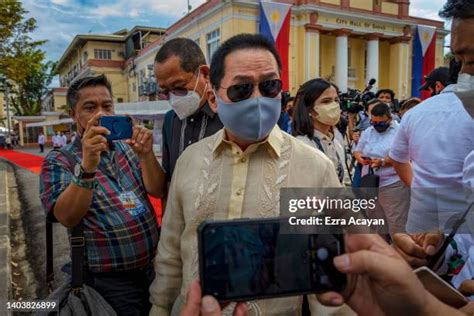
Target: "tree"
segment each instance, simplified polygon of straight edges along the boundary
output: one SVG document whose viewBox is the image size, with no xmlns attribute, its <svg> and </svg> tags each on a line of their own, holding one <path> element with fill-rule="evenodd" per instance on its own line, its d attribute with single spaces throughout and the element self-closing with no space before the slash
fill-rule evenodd
<svg viewBox="0 0 474 316">
<path fill-rule="evenodd" d="M 33 41 L 29 35 L 33 31 L 37 28 L 36 21 L 34 18 L 25 19 L 24 16 L 27 12 L 22 6 L 20 2 L 13 0 L 0 0 L 0 73 L 4 74 L 12 83 L 12 94 L 10 97 L 12 105 L 16 110 L 18 115 L 33 115 L 38 114 L 41 110 L 41 96 L 51 81 L 54 64 L 50 62 L 44 63 L 45 54 L 39 47 L 47 41 Z"/>
<path fill-rule="evenodd" d="M 30 116 L 39 114 L 41 111 L 41 97 L 46 94 L 48 90 L 47 88 L 54 76 L 56 63 L 49 61 L 51 62 L 43 63 L 38 69 L 34 69 L 22 80 L 17 82 L 17 85 L 13 88 L 12 101 L 12 105 L 16 112 L 16 115 L 23 116 Z"/>
</svg>

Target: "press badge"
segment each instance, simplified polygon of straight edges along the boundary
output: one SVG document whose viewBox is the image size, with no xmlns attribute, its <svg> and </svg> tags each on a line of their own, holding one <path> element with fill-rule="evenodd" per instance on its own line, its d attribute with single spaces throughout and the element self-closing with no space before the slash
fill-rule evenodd
<svg viewBox="0 0 474 316">
<path fill-rule="evenodd" d="M 134 192 L 130 191 L 126 192 L 124 192 L 120 194 L 119 198 L 121 201 L 125 209 L 133 216 L 137 216 L 144 212 L 145 212 L 145 208 L 143 204 L 138 198 Z"/>
</svg>

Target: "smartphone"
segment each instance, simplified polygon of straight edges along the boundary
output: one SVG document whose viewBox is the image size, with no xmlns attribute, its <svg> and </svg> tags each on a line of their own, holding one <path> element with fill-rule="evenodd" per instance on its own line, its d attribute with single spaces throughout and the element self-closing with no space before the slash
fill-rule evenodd
<svg viewBox="0 0 474 316">
<path fill-rule="evenodd" d="M 112 133 L 106 136 L 108 141 L 128 139 L 132 138 L 133 132 L 133 123 L 131 118 L 127 116 L 102 116 L 99 120 L 99 125 L 108 129 Z"/>
<path fill-rule="evenodd" d="M 469 302 L 467 298 L 456 289 L 427 267 L 421 267 L 413 271 L 417 276 L 427 290 L 437 298 L 444 303 L 456 308 L 461 308 Z"/>
<path fill-rule="evenodd" d="M 362 156 L 360 157 L 365 160 L 371 161 L 371 158 L 370 157 Z"/>
<path fill-rule="evenodd" d="M 279 218 L 271 219 L 244 219 L 225 221 L 204 221 L 198 228 L 198 245 L 200 268 L 200 280 L 204 295 L 211 295 L 221 302 L 227 302 L 246 301 L 267 298 L 319 293 L 329 291 L 341 291 L 345 288 L 347 281 L 346 275 L 338 271 L 333 264 L 333 258 L 341 254 L 344 249 L 343 235 L 321 234 L 292 234 L 282 233 L 283 220 Z"/>
</svg>

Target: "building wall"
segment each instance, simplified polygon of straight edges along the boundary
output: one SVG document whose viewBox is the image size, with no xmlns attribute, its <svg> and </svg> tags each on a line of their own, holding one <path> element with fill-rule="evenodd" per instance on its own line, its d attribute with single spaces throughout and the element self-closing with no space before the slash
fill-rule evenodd
<svg viewBox="0 0 474 316">
<path fill-rule="evenodd" d="M 120 97 L 123 100 L 120 102 L 128 102 L 129 100 L 128 82 L 126 74 L 120 69 L 114 68 L 96 67 L 92 67 L 92 70 L 95 71 L 96 75 L 105 74 L 110 82 L 112 87 L 113 97 L 114 102 L 118 102 Z"/>
<path fill-rule="evenodd" d="M 95 49 L 110 50 L 111 52 L 111 60 L 124 60 L 125 44 L 121 43 L 108 42 L 90 41 L 89 41 L 84 47 L 88 54 L 88 58 L 91 59 L 95 59 L 94 51 Z"/>
<path fill-rule="evenodd" d="M 381 12 L 387 14 L 399 15 L 398 14 L 398 9 L 399 11 L 398 4 L 391 2 L 385 2 L 385 1 L 381 3 Z M 368 0 L 367 2 L 369 2 Z"/>
<path fill-rule="evenodd" d="M 332 4 L 335 5 L 339 5 L 341 4 L 341 0 L 321 0 L 322 3 Z"/>
<path fill-rule="evenodd" d="M 373 6 L 373 1 L 367 0 L 350 0 L 350 7 L 353 8 L 361 9 L 366 10 L 372 10 Z"/>
<path fill-rule="evenodd" d="M 390 43 L 387 41 L 380 41 L 379 44 L 379 79 L 376 85 L 379 88 L 389 88 L 390 82 Z"/>
<path fill-rule="evenodd" d="M 54 97 L 54 111 L 57 112 L 66 112 L 67 114 L 68 110 L 66 100 L 66 95 L 65 93 L 57 94 L 55 92 Z"/>
<path fill-rule="evenodd" d="M 320 51 L 321 71 L 320 73 L 321 77 L 334 82 L 335 71 L 335 67 L 334 66 L 336 62 L 336 37 L 324 34 L 320 34 Z"/>
<path fill-rule="evenodd" d="M 83 46 L 76 49 L 74 53 L 71 53 L 70 59 L 68 60 L 62 68 L 58 70 L 60 77 L 63 78 L 69 74 L 69 73 L 74 72 L 74 67 L 76 67 L 76 74 L 77 76 L 86 64 L 88 60 L 95 59 L 94 53 L 94 49 L 100 49 L 111 50 L 111 60 L 125 60 L 120 53 L 123 53 L 125 48 L 124 44 L 120 43 L 106 42 L 93 41 L 89 41 Z"/>
</svg>

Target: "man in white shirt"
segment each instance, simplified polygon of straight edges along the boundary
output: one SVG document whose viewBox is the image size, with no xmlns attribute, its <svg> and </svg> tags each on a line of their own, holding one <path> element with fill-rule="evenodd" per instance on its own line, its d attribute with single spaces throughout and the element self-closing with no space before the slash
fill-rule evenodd
<svg viewBox="0 0 474 316">
<path fill-rule="evenodd" d="M 429 98 L 405 114 L 395 138 L 389 155 L 397 172 L 406 185 L 411 186 L 412 190 L 411 203 L 407 224 L 407 231 L 416 232 L 425 231 L 436 228 L 446 220 L 437 210 L 439 206 L 437 200 L 440 196 L 427 199 L 425 195 L 433 193 L 436 188 L 439 194 L 443 194 L 441 188 L 447 188 L 452 192 L 462 188 L 462 171 L 465 158 L 474 148 L 474 125 L 473 120 L 466 111 L 460 99 L 453 93 L 448 93 Z"/>
<path fill-rule="evenodd" d="M 57 132 L 56 135 L 53 135 L 52 140 L 53 144 L 53 148 L 56 149 L 62 148 L 61 147 L 61 139 L 60 132 Z"/>
<path fill-rule="evenodd" d="M 41 131 L 38 137 L 38 142 L 40 149 L 40 153 L 43 153 L 44 152 L 45 138 L 44 134 Z"/>
<path fill-rule="evenodd" d="M 63 133 L 61 133 L 60 136 L 61 141 L 60 144 L 61 142 L 61 147 L 65 146 L 66 144 L 67 146 L 67 136 Z"/>
</svg>

